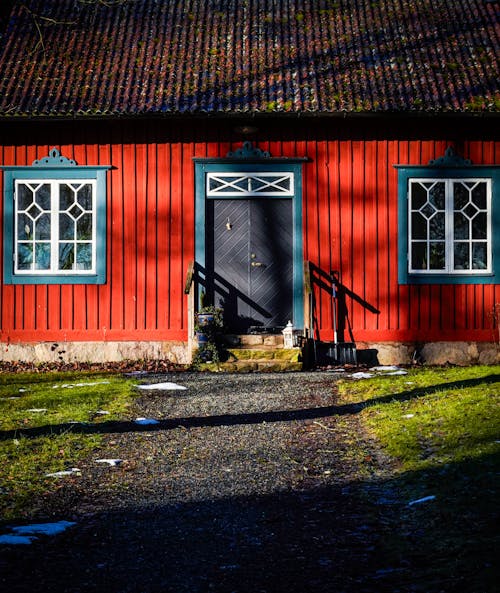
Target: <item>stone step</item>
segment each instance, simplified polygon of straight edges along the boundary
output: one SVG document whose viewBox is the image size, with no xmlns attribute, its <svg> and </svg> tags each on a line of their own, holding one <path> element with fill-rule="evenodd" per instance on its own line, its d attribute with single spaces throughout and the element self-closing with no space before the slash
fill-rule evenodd
<svg viewBox="0 0 500 593">
<path fill-rule="evenodd" d="M 228 348 L 241 348 L 250 349 L 269 350 L 277 348 L 283 348 L 283 336 L 279 334 L 250 334 L 240 335 L 228 334 L 223 336 L 223 341 Z"/>
<path fill-rule="evenodd" d="M 269 372 L 298 371 L 302 370 L 302 366 L 301 353 L 300 349 L 288 349 L 278 348 L 258 349 L 254 348 L 228 348 L 225 352 L 224 360 L 217 363 L 210 362 L 200 365 L 200 370 L 230 372 Z"/>
</svg>

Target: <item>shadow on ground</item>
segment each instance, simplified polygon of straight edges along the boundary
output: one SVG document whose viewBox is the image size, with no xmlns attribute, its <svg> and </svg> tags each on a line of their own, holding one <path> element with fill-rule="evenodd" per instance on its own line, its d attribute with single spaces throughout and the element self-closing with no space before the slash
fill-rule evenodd
<svg viewBox="0 0 500 593">
<path fill-rule="evenodd" d="M 495 529 L 498 457 L 485 458 L 407 475 L 388 481 L 370 481 L 329 488 L 309 486 L 301 490 L 262 496 L 214 500 L 104 512 L 77 517 L 77 525 L 61 536 L 39 540 L 30 546 L 4 547 L 0 549 L 1 588 L 12 593 L 33 591 L 79 593 L 202 593 L 214 591 L 221 593 L 370 593 L 386 591 L 408 593 L 492 593 L 496 590 L 495 553 L 498 541 Z M 438 493 L 436 500 L 409 506 L 410 500 Z"/>
</svg>

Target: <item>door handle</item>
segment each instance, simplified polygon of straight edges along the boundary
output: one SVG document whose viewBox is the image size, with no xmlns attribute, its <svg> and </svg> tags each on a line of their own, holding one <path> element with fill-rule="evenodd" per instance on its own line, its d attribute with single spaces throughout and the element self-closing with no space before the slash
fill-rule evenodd
<svg viewBox="0 0 500 593">
<path fill-rule="evenodd" d="M 252 261 L 251 264 L 252 267 L 265 267 L 265 264 L 261 262 L 258 262 Z"/>
</svg>

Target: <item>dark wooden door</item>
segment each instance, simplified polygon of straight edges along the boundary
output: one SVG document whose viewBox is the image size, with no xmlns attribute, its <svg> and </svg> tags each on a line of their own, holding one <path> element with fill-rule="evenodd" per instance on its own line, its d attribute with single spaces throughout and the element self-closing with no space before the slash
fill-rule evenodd
<svg viewBox="0 0 500 593">
<path fill-rule="evenodd" d="M 285 326 L 288 320 L 292 319 L 293 287 L 293 225 L 292 200 L 279 198 L 254 198 L 250 199 L 217 199 L 208 201 L 206 225 L 207 230 L 206 253 L 207 277 L 207 292 L 215 304 L 224 307 L 226 324 L 229 330 L 236 332 L 246 332 L 251 327 L 260 327 L 269 330 Z"/>
</svg>

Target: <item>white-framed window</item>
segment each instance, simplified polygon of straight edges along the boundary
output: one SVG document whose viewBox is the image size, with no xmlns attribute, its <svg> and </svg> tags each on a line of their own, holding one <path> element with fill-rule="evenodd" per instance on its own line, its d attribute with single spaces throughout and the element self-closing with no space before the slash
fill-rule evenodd
<svg viewBox="0 0 500 593">
<path fill-rule="evenodd" d="M 500 165 L 477 165 L 455 153 L 450 146 L 443 156 L 431 161 L 426 165 L 394 165 L 398 170 L 398 280 L 400 284 L 497 284 L 500 268 Z"/>
<path fill-rule="evenodd" d="M 409 178 L 408 183 L 408 273 L 413 274 L 478 274 L 491 273 L 492 269 L 491 196 L 491 179 L 481 178 L 437 178 Z"/>
<path fill-rule="evenodd" d="M 96 274 L 96 180 L 74 179 L 31 179 L 15 181 L 14 204 L 14 274 L 36 274 L 40 275 L 53 274 Z"/>
<path fill-rule="evenodd" d="M 0 166 L 4 173 L 3 249 L 4 279 L 5 284 L 103 284 L 106 278 L 106 172 L 109 166 L 80 166 L 74 161 L 62 156 L 54 147 L 46 158 L 34 161 L 31 166 Z"/>
</svg>

